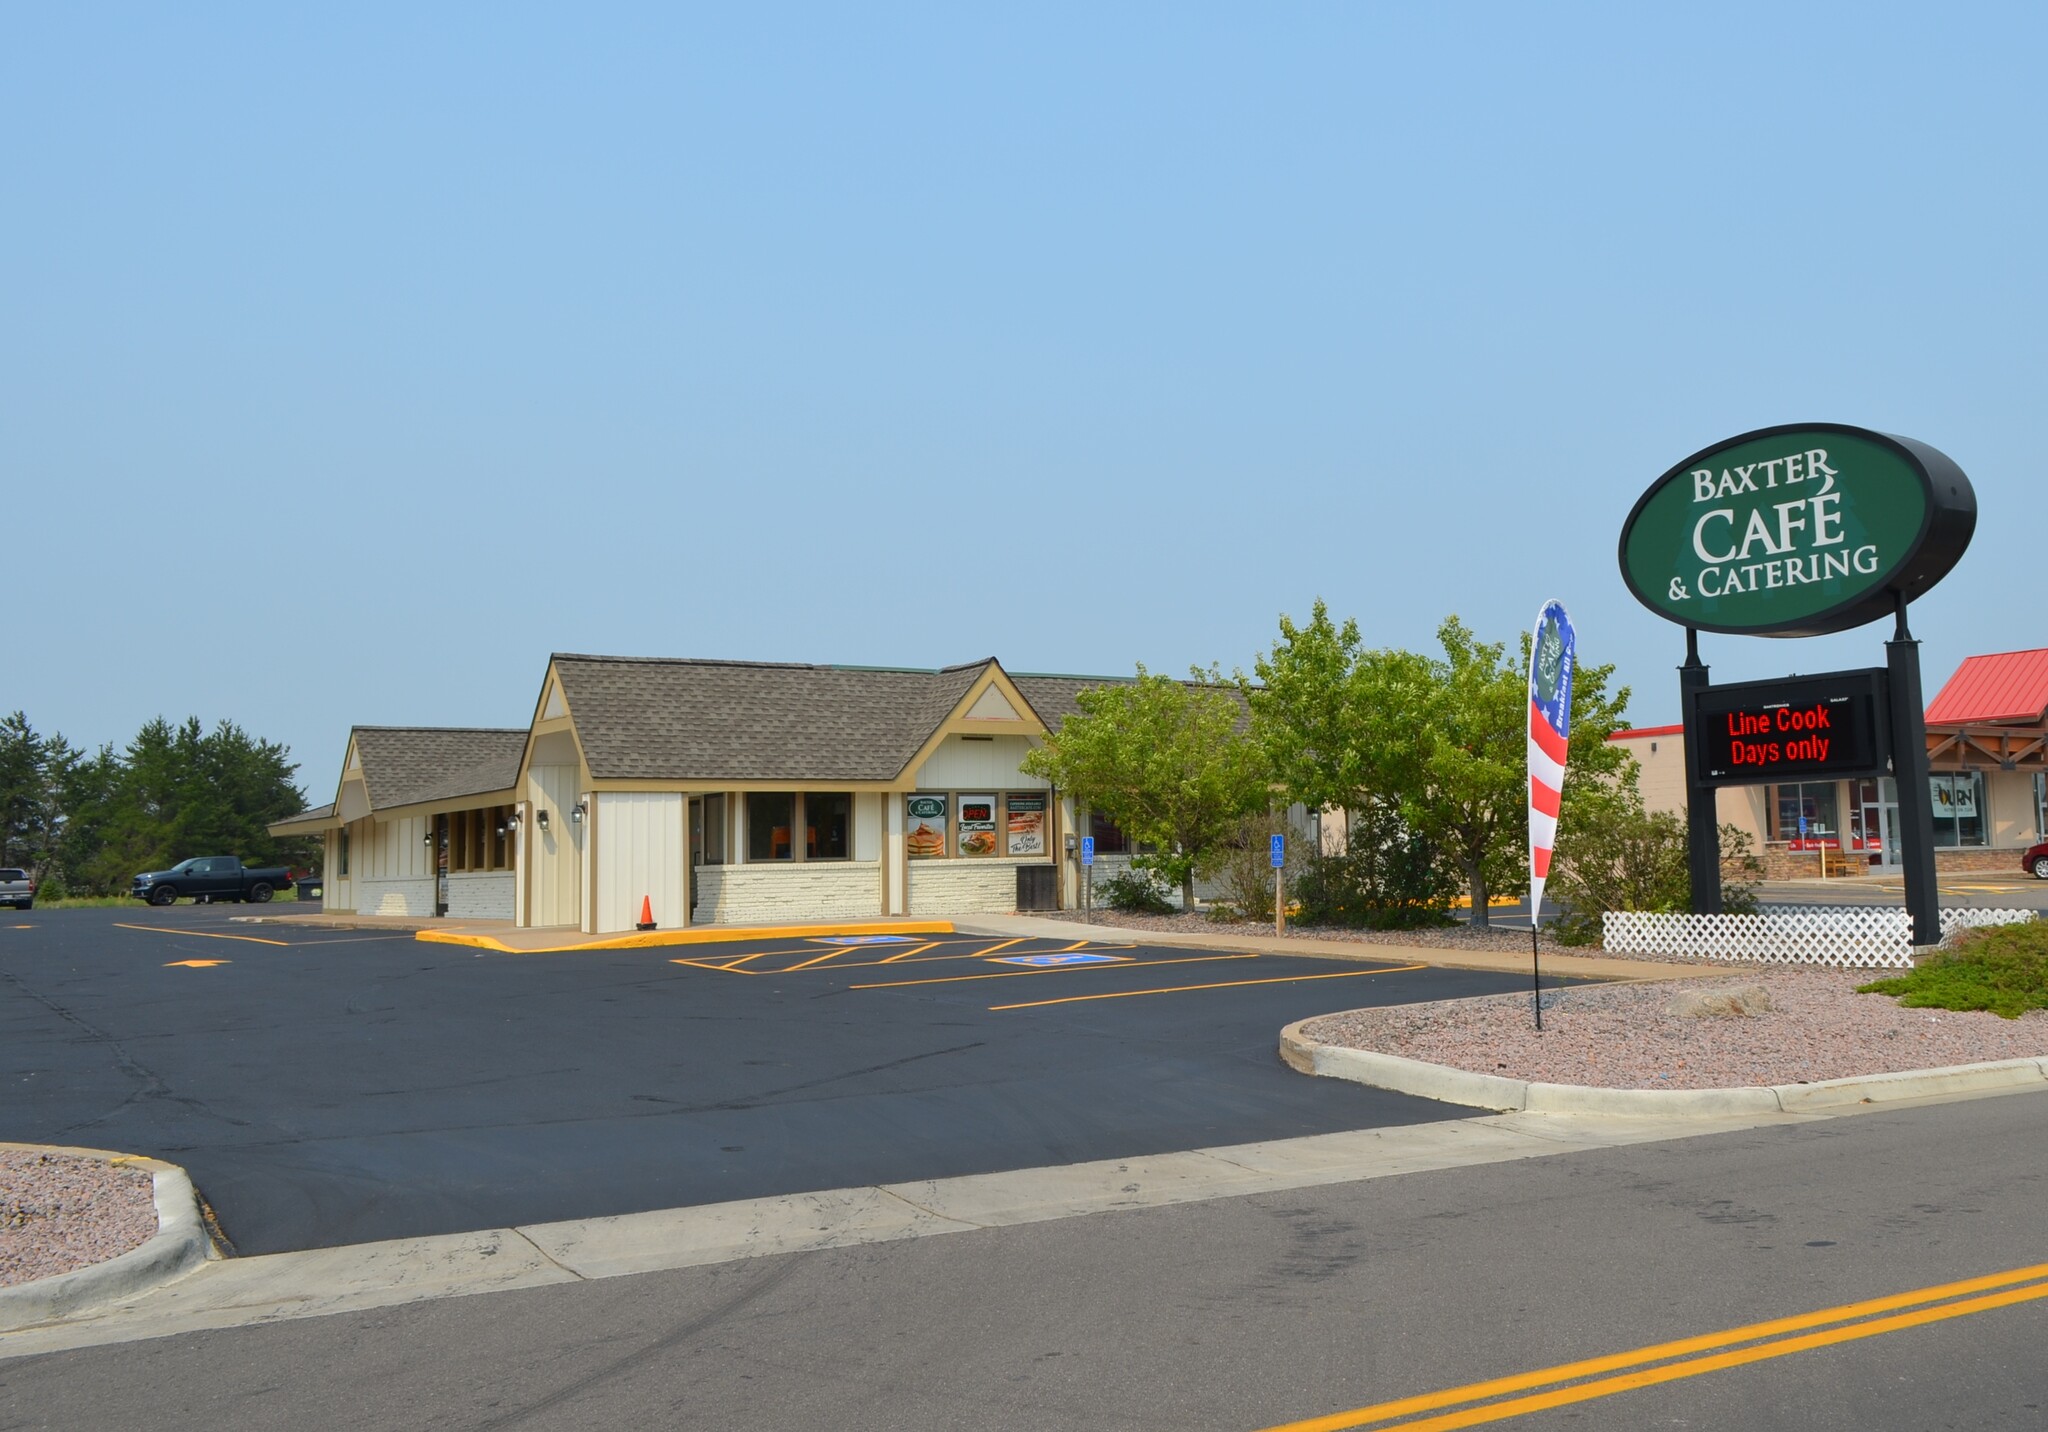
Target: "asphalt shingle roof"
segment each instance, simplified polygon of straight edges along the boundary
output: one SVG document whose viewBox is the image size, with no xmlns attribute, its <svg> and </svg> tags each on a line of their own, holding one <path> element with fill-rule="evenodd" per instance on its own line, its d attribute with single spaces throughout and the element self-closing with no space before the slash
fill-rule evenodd
<svg viewBox="0 0 2048 1432">
<path fill-rule="evenodd" d="M 629 658 L 556 653 L 553 659 L 593 779 L 883 781 L 895 778 L 992 663 L 988 660 L 932 671 L 685 659 Z"/>
<path fill-rule="evenodd" d="M 372 808 L 378 810 L 506 790 L 514 786 L 528 733 L 527 728 L 451 728 L 355 727 L 353 734 Z"/>
</svg>

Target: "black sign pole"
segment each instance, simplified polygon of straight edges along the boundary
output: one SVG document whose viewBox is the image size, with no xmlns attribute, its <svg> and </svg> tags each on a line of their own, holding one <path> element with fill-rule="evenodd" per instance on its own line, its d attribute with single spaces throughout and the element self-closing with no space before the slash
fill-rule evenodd
<svg viewBox="0 0 2048 1432">
<path fill-rule="evenodd" d="M 1696 628 L 1686 628 L 1687 658 L 1680 668 L 1682 717 L 1685 727 L 1688 852 L 1692 914 L 1719 914 L 1722 909 L 1719 832 L 1716 791 L 1697 778 L 1704 751 L 1704 733 L 1697 728 L 1694 694 L 1709 686 L 1709 668 L 1700 661 Z"/>
<path fill-rule="evenodd" d="M 1934 836 L 1918 645 L 1908 629 L 1906 597 L 1897 594 L 1895 636 L 1886 643 L 1893 769 L 1897 790 L 1906 908 L 1912 925 L 1914 946 L 1935 946 L 1941 939 L 1938 885 L 1934 857 Z"/>
</svg>

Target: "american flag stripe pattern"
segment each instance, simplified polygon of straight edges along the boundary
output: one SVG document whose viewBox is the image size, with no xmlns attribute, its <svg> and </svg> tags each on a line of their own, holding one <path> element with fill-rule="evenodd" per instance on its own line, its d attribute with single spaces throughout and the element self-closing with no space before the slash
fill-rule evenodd
<svg viewBox="0 0 2048 1432">
<path fill-rule="evenodd" d="M 1568 753 L 1572 678 L 1575 665 L 1575 634 L 1562 603 L 1547 602 L 1536 620 L 1531 649 L 1528 742 L 1529 839 L 1532 925 L 1539 918 L 1543 889 L 1551 868 Z"/>
</svg>

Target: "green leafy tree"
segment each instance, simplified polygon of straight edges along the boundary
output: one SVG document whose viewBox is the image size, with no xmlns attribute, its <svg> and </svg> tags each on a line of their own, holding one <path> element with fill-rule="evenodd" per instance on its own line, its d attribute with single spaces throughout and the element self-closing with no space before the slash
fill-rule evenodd
<svg viewBox="0 0 2048 1432">
<path fill-rule="evenodd" d="M 1527 747 L 1529 637 L 1524 633 L 1514 660 L 1503 643 L 1483 643 L 1454 615 L 1438 627 L 1442 658 L 1430 660 L 1426 685 L 1384 684 L 1379 691 L 1384 718 L 1410 751 L 1393 764 L 1415 774 L 1403 792 L 1403 813 L 1410 826 L 1451 860 L 1466 884 L 1474 926 L 1488 926 L 1490 894 L 1527 892 Z M 1616 775 L 1627 757 L 1606 739 L 1622 725 L 1629 689 L 1608 690 L 1613 665 L 1578 665 L 1574 677 L 1567 777 L 1559 830 L 1560 849 L 1572 838 L 1575 803 L 1596 781 Z"/>
<path fill-rule="evenodd" d="M 0 720 L 0 865 L 29 868 L 41 875 L 49 868 L 62 833 L 64 821 L 61 788 L 65 772 L 78 756 L 61 735 L 40 736 L 20 709 Z"/>
<path fill-rule="evenodd" d="M 1192 909 L 1194 878 L 1220 856 L 1242 817 L 1269 806 L 1270 781 L 1263 753 L 1244 727 L 1242 706 L 1217 672 L 1194 671 L 1190 684 L 1149 674 L 1141 664 L 1135 680 L 1085 689 L 1076 698 L 1080 708 L 1023 761 L 1023 770 L 1050 781 L 1115 822 L 1134 840 L 1159 847 L 1155 868 L 1181 886 L 1184 905 Z"/>
<path fill-rule="evenodd" d="M 1315 810 L 1364 811 L 1379 804 L 1399 803 L 1419 778 L 1419 749 L 1395 724 L 1403 714 L 1425 705 L 1433 673 L 1426 657 L 1396 649 L 1366 649 L 1354 619 L 1337 626 L 1319 598 L 1305 627 L 1281 615 L 1279 642 L 1254 664 L 1256 681 L 1238 677 L 1251 714 L 1251 728 L 1287 801 Z"/>
</svg>

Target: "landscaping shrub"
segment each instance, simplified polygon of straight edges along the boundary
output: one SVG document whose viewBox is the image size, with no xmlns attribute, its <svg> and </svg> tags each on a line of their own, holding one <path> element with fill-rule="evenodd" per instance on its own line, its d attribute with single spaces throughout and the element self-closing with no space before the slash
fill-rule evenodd
<svg viewBox="0 0 2048 1432">
<path fill-rule="evenodd" d="M 1312 841 L 1291 830 L 1279 816 L 1268 815 L 1245 817 L 1225 846 L 1221 858 L 1214 864 L 1213 877 L 1221 888 L 1221 895 L 1211 911 L 1213 917 L 1269 923 L 1274 919 L 1274 873 L 1270 858 L 1270 837 L 1276 833 L 1288 837 L 1283 872 L 1291 901 Z"/>
<path fill-rule="evenodd" d="M 1618 793 L 1615 800 L 1587 802 L 1577 810 L 1571 828 L 1560 828 L 1557 859 L 1547 892 L 1564 910 L 1553 927 L 1554 936 L 1565 945 L 1596 945 L 1601 939 L 1603 915 L 1609 911 L 1685 912 L 1692 909 L 1687 824 L 1681 815 L 1646 812 L 1638 802 Z M 1756 913 L 1755 879 L 1762 873 L 1748 833 L 1726 824 L 1720 830 L 1723 869 L 1722 908 L 1728 914 Z M 1729 870 L 1740 870 L 1745 878 L 1730 878 Z"/>
<path fill-rule="evenodd" d="M 1433 844 L 1403 822 L 1397 811 L 1384 808 L 1352 813 L 1344 847 L 1335 851 L 1310 850 L 1292 884 L 1301 923 L 1381 930 L 1427 928 L 1450 924 L 1449 907 L 1459 883 Z"/>
<path fill-rule="evenodd" d="M 1857 986 L 1859 992 L 1898 996 L 1901 1006 L 1966 1011 L 1986 1010 L 2011 1020 L 2032 1009 L 2048 1008 L 2048 924 L 2037 920 L 2028 923 L 1980 928 L 1961 932 L 1952 948 L 1940 952 L 1910 973 Z"/>
<path fill-rule="evenodd" d="M 1096 884 L 1094 894 L 1096 904 L 1124 913 L 1143 914 L 1173 914 L 1177 908 L 1169 897 L 1169 889 L 1153 870 L 1135 862 L 1129 869 L 1107 877 Z"/>
</svg>

